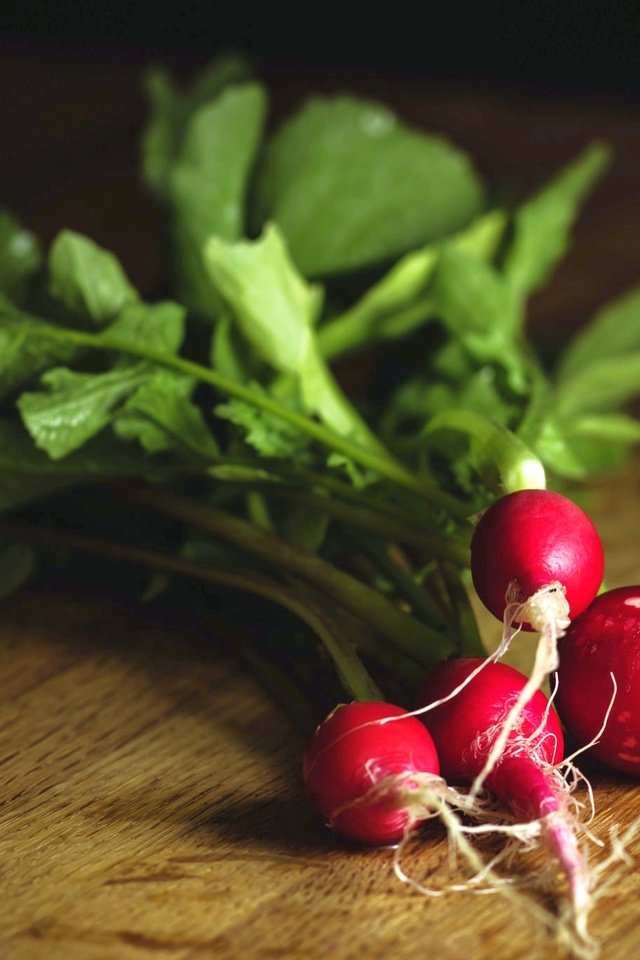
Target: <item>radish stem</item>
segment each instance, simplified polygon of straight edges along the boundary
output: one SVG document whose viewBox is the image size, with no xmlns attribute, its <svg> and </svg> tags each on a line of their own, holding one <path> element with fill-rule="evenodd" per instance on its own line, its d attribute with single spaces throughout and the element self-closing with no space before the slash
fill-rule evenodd
<svg viewBox="0 0 640 960">
<path fill-rule="evenodd" d="M 278 487 L 266 483 L 258 486 L 264 491 L 282 499 L 293 499 L 300 503 L 315 507 L 335 518 L 355 527 L 378 533 L 398 542 L 421 549 L 427 554 L 449 560 L 459 566 L 469 566 L 469 550 L 465 545 L 420 529 L 415 526 L 409 526 L 407 521 L 402 522 L 363 506 L 353 506 L 322 494 L 300 490 L 292 486 Z"/>
<path fill-rule="evenodd" d="M 0 522 L 0 530 L 28 540 L 55 544 L 129 562 L 147 568 L 197 579 L 219 586 L 242 590 L 271 601 L 285 608 L 305 622 L 323 642 L 335 665 L 345 687 L 354 699 L 368 701 L 383 699 L 382 694 L 362 663 L 353 644 L 343 638 L 344 629 L 336 629 L 336 625 L 323 608 L 308 597 L 303 597 L 279 582 L 260 575 L 243 573 L 207 566 L 167 554 L 117 543 L 85 537 L 71 532 L 37 527 L 17 522 Z"/>
<path fill-rule="evenodd" d="M 486 656 L 486 651 L 479 632 L 477 622 L 471 606 L 468 593 L 460 577 L 459 571 L 451 568 L 448 564 L 442 562 L 439 566 L 443 581 L 451 602 L 451 610 L 457 626 L 457 635 L 459 642 L 459 655 L 465 657 L 471 657 Z"/>
<path fill-rule="evenodd" d="M 422 621 L 439 630 L 446 630 L 446 622 L 437 606 L 426 591 L 420 587 L 412 577 L 402 569 L 389 555 L 382 544 L 369 541 L 364 544 L 364 549 L 383 574 L 387 576 L 409 603 L 412 609 Z"/>
<path fill-rule="evenodd" d="M 65 341 L 86 348 L 120 352 L 127 355 L 138 357 L 189 376 L 222 392 L 280 417 L 331 451 L 337 451 L 364 467 L 406 489 L 414 492 L 458 519 L 466 519 L 468 507 L 455 497 L 432 485 L 427 485 L 383 448 L 379 451 L 365 448 L 304 415 L 288 408 L 267 394 L 233 380 L 212 369 L 182 357 L 166 353 L 149 346 L 109 337 L 108 331 L 98 334 L 54 326 L 41 321 L 37 325 L 37 335 L 46 338 Z"/>
<path fill-rule="evenodd" d="M 223 511 L 195 504 L 191 500 L 159 488 L 132 486 L 116 488 L 124 499 L 158 511 L 165 515 L 200 528 L 272 563 L 275 561 L 280 568 L 312 584 L 379 632 L 384 633 L 395 646 L 425 666 L 433 666 L 455 651 L 454 645 L 446 636 L 409 616 L 376 591 L 314 554 L 264 531 L 260 531 L 246 522 Z"/>
</svg>

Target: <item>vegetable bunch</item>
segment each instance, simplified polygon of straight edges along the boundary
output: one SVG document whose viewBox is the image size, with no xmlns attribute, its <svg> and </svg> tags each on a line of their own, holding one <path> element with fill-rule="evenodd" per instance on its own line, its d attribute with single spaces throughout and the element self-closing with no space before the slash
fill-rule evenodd
<svg viewBox="0 0 640 960">
<path fill-rule="evenodd" d="M 303 631 L 269 613 L 287 643 L 257 637 L 246 657 L 299 714 L 318 714 L 324 705 L 316 680 L 326 677 L 330 703 L 342 695 L 367 704 L 367 731 L 392 714 L 401 729 L 429 670 L 454 655 L 477 659 L 485 654 L 467 596 L 473 517 L 503 495 L 544 491 L 548 474 L 560 488 L 621 463 L 640 432 L 628 405 L 640 391 L 640 292 L 636 288 L 599 312 L 549 368 L 539 358 L 525 331 L 527 298 L 548 280 L 567 247 L 580 205 L 608 163 L 607 147 L 593 144 L 518 207 L 499 207 L 465 152 L 440 136 L 408 128 L 387 107 L 346 95 L 312 98 L 274 130 L 267 125 L 267 92 L 238 58 L 219 59 L 183 90 L 161 69 L 147 75 L 150 114 L 142 142 L 142 177 L 165 211 L 171 278 L 164 300 L 146 301 L 114 254 L 75 232 L 63 229 L 48 251 L 7 211 L 0 218 L 0 590 L 7 595 L 64 546 L 150 569 L 148 598 L 183 576 L 271 601 L 307 625 Z M 598 547 L 585 589 L 558 575 L 521 574 L 522 549 L 507 552 L 490 582 L 496 533 L 473 547 L 483 555 L 473 577 L 500 616 L 515 581 L 519 623 L 538 625 L 520 605 L 556 580 L 587 607 L 603 575 Z M 561 732 L 550 710 L 531 698 L 541 678 L 556 666 L 554 646 L 501 738 L 521 752 L 524 725 L 556 724 L 550 740 L 543 729 L 533 776 L 548 792 L 515 804 L 521 815 L 534 819 L 561 809 L 561 791 L 548 769 L 562 760 Z M 402 768 L 402 793 L 423 790 L 411 814 L 389 819 L 390 790 L 375 795 L 386 821 L 369 839 L 398 838 L 434 806 L 447 817 L 461 797 L 437 788 L 439 764 L 430 736 L 417 720 L 429 781 Z M 577 900 L 585 896 L 585 883 L 572 833 L 562 823 L 549 828 Z M 348 364 L 333 364 L 359 353 L 376 362 L 368 384 L 354 384 Z M 498 793 L 506 769 L 497 755 L 491 769 L 468 769 Z M 525 553 L 535 553 L 536 528 L 516 509 L 516 534 L 526 526 Z M 555 641 L 566 625 L 559 611 L 540 621 Z M 336 825 L 353 822 L 352 810 L 319 807 Z M 339 711 L 329 723 L 337 730 L 346 715 Z M 474 689 L 468 676 L 459 696 Z M 319 769 L 311 756 L 307 776 Z"/>
</svg>

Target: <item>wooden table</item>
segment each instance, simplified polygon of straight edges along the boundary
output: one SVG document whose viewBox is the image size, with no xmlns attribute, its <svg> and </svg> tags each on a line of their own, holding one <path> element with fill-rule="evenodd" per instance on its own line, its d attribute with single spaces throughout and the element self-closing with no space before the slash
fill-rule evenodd
<svg viewBox="0 0 640 960">
<path fill-rule="evenodd" d="M 301 740 L 255 682 L 213 648 L 184 614 L 182 625 L 166 626 L 163 611 L 120 604 L 117 599 L 78 596 L 72 592 L 28 591 L 4 606 L 0 620 L 0 765 L 1 955 L 11 960 L 140 960 L 146 958 L 338 958 L 471 958 L 554 957 L 557 951 L 549 937 L 528 915 L 518 915 L 503 898 L 459 894 L 426 901 L 392 876 L 390 851 L 352 849 L 336 844 L 307 807 L 300 777 Z M 609 581 L 613 586 L 640 578 L 637 546 L 629 537 L 629 517 L 638 515 L 640 496 L 635 470 L 593 491 L 593 510 L 607 549 Z M 607 959 L 630 958 L 638 946 L 640 870 L 626 870 L 593 912 L 592 931 L 605 942 Z M 593 775 L 598 814 L 594 830 L 605 838 L 612 824 L 628 825 L 638 812 L 639 785 L 600 772 Z M 407 853 L 406 866 L 416 876 L 435 884 L 448 882 L 447 847 L 439 827 L 430 825 Z M 524 665 L 531 651 L 531 639 L 516 643 L 514 662 Z M 531 856 L 532 870 L 544 858 Z M 629 848 L 640 857 L 640 841 Z"/>
<path fill-rule="evenodd" d="M 42 589 L 24 592 L 0 610 L 0 875 L 0 954 L 8 960 L 167 960 L 301 958 L 357 958 L 509 960 L 514 957 L 550 958 L 560 954 L 546 932 L 498 896 L 453 895 L 426 901 L 393 878 L 390 852 L 338 846 L 307 807 L 300 779 L 301 740 L 255 682 L 213 648 L 184 612 L 168 624 L 163 610 L 126 603 L 115 596 Z M 0 163 L 11 187 L 8 201 L 48 238 L 62 225 L 83 229 L 120 251 L 135 281 L 148 290 L 158 281 L 159 245 L 151 209 L 134 184 L 132 138 L 141 111 L 132 64 L 26 63 L 18 59 L 2 65 L 14 150 L 5 148 Z M 560 271 L 557 284 L 533 303 L 539 333 L 575 328 L 596 305 L 640 276 L 640 179 L 637 172 L 640 118 L 622 105 L 550 100 L 532 95 L 401 84 L 368 78 L 352 78 L 361 90 L 394 100 L 409 119 L 444 129 L 474 152 L 487 175 L 532 186 L 593 136 L 609 136 L 618 146 L 617 173 L 591 204 L 579 230 L 581 245 Z M 593 512 L 605 542 L 610 586 L 640 580 L 638 517 L 640 502 L 636 467 L 593 490 Z M 603 941 L 607 960 L 635 957 L 640 949 L 640 869 L 623 872 L 593 913 L 592 932 Z M 601 772 L 593 775 L 598 812 L 594 829 L 605 838 L 612 824 L 627 825 L 638 812 L 638 785 Z M 447 882 L 447 846 L 436 823 L 407 851 L 406 869 L 434 884 Z M 293 98 L 291 77 L 278 77 L 281 105 Z M 528 658 L 531 644 L 523 641 L 513 654 L 520 664 Z M 544 862 L 539 853 L 530 857 L 532 868 Z"/>
</svg>

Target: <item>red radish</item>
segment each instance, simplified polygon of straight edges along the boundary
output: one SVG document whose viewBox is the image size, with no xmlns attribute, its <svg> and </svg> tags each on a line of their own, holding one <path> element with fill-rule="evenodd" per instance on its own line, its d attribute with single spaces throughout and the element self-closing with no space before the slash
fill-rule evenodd
<svg viewBox="0 0 640 960">
<path fill-rule="evenodd" d="M 482 770 L 477 775 L 472 788 L 472 796 L 478 792 L 505 745 L 511 728 L 516 724 L 519 713 L 545 679 L 558 665 L 557 642 L 570 622 L 570 616 L 578 616 L 594 598 L 602 581 L 604 562 L 602 544 L 593 524 L 578 506 L 562 495 L 541 489 L 516 491 L 495 502 L 482 516 L 475 531 L 471 546 L 471 565 L 473 581 L 480 598 L 497 617 L 503 619 L 503 638 L 490 660 L 500 659 L 519 627 L 538 630 L 540 637 L 531 676 L 515 701 Z"/>
<path fill-rule="evenodd" d="M 565 724 L 581 746 L 597 737 L 612 698 L 612 673 L 618 686 L 611 714 L 598 739 L 589 752 L 610 767 L 640 777 L 640 586 L 628 586 L 611 590 L 597 597 L 586 611 L 571 624 L 559 645 L 558 694 L 558 708 Z"/>
<path fill-rule="evenodd" d="M 424 811 L 423 787 L 439 782 L 439 761 L 432 738 L 422 723 L 400 707 L 380 702 L 357 702 L 338 706 L 317 729 L 304 754 L 303 763 L 304 780 L 312 803 L 333 829 L 345 836 L 364 844 L 381 845 L 397 843 L 420 820 L 419 811 Z M 393 722 L 379 723 L 388 718 L 394 718 Z"/>
<path fill-rule="evenodd" d="M 557 715 L 542 692 L 536 691 L 523 706 L 507 735 L 504 745 L 486 777 L 486 787 L 499 798 L 516 817 L 525 820 L 539 820 L 541 828 L 557 855 L 569 881 L 575 926 L 579 936 L 586 941 L 586 915 L 589 903 L 589 883 L 585 862 L 579 850 L 566 798 L 567 787 L 556 766 L 563 757 L 563 735 Z M 478 658 L 450 660 L 435 671 L 422 691 L 421 703 L 433 705 L 422 717 L 438 749 L 443 775 L 449 782 L 464 785 L 474 783 L 487 766 L 487 759 L 501 736 L 514 704 L 527 685 L 527 678 L 506 664 L 484 661 Z M 437 705 L 467 681 L 456 695 Z"/>
<path fill-rule="evenodd" d="M 470 784 L 481 768 L 486 750 L 527 679 L 522 673 L 503 663 L 486 662 L 479 658 L 457 658 L 446 662 L 431 674 L 421 692 L 421 705 L 433 703 L 446 697 L 484 662 L 484 668 L 456 696 L 424 713 L 422 718 L 436 745 L 440 757 L 443 776 L 453 783 Z M 540 729 L 548 703 L 547 697 L 538 690 L 520 714 L 517 727 L 510 732 L 505 750 L 499 762 L 500 767 L 515 756 L 521 757 L 523 742 Z M 544 729 L 535 745 L 539 759 L 548 765 L 557 763 L 562 757 L 564 746 L 562 730 L 555 710 L 551 706 L 544 724 Z M 489 779 L 497 775 L 497 765 Z"/>
<path fill-rule="evenodd" d="M 499 620 L 503 618 L 509 592 L 516 602 L 523 604 L 542 589 L 558 582 L 565 593 L 569 617 L 574 618 L 584 611 L 596 595 L 602 581 L 604 562 L 602 545 L 595 527 L 583 511 L 573 502 L 560 494 L 542 489 L 514 491 L 495 502 L 482 516 L 475 531 L 471 546 L 471 563 L 473 582 L 480 599 Z M 527 621 L 522 624 L 530 628 Z"/>
</svg>

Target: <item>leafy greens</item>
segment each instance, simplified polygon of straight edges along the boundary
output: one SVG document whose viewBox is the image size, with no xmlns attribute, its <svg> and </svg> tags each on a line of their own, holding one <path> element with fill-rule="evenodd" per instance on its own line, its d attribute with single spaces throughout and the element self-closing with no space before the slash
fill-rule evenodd
<svg viewBox="0 0 640 960">
<path fill-rule="evenodd" d="M 609 151 L 601 143 L 590 146 L 533 196 L 514 209 L 496 207 L 468 155 L 439 135 L 411 129 L 385 106 L 346 95 L 314 98 L 267 134 L 267 92 L 237 57 L 214 63 L 184 91 L 161 69 L 148 75 L 150 115 L 142 141 L 143 180 L 164 207 L 172 252 L 173 298 L 150 304 L 134 288 L 117 256 L 77 233 L 62 229 L 44 260 L 36 239 L 7 212 L 0 217 L 0 510 L 24 522 L 44 500 L 51 518 L 70 490 L 91 484 L 108 501 L 118 480 L 152 507 L 185 525 L 182 546 L 172 560 L 154 558 L 157 590 L 171 573 L 193 569 L 194 527 L 200 527 L 198 558 L 215 558 L 208 580 L 269 596 L 315 625 L 346 683 L 363 669 L 359 656 L 389 668 L 388 642 L 396 645 L 396 664 L 406 675 L 451 649 L 478 650 L 471 615 L 446 613 L 464 601 L 458 573 L 466 566 L 471 516 L 506 489 L 583 479 L 621 461 L 640 435 L 630 404 L 640 394 L 640 294 L 636 288 L 599 312 L 549 370 L 538 358 L 526 332 L 527 299 L 549 278 L 568 245 L 580 206 L 606 166 Z M 21 585 L 35 567 L 35 547 L 7 528 L 0 541 L 4 593 Z M 345 391 L 330 364 L 349 355 L 377 351 L 381 388 Z M 362 577 L 341 570 L 341 557 L 359 553 Z M 399 545 L 411 546 L 415 570 L 393 560 Z M 318 594 L 332 600 L 318 621 Z M 422 567 L 425 591 L 416 589 L 417 567 Z M 343 632 L 350 638 L 344 649 L 335 637 Z"/>
</svg>

